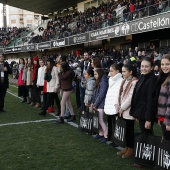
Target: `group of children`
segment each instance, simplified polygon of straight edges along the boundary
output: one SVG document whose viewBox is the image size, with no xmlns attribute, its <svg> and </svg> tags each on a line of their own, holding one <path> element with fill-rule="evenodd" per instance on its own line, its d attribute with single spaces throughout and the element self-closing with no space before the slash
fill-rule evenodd
<svg viewBox="0 0 170 170">
<path fill-rule="evenodd" d="M 85 89 L 84 103 L 86 107 L 91 107 L 95 110 L 98 111 L 100 128 L 99 133 L 92 137 L 98 139 L 105 143 L 112 140 L 116 117 L 118 116 L 122 117 L 126 122 L 126 147 L 121 151 L 116 154 L 123 156 L 121 158 L 127 158 L 133 155 L 134 141 L 135 132 L 134 123 L 138 122 L 142 134 L 153 135 L 153 126 L 156 121 L 161 126 L 164 139 L 166 140 L 170 140 L 170 73 L 170 54 L 165 54 L 161 60 L 161 67 L 159 77 L 154 74 L 153 67 L 153 61 L 149 58 L 143 58 L 140 69 L 141 75 L 137 78 L 137 68 L 130 63 L 127 63 L 122 66 L 121 64 L 114 64 L 110 66 L 109 75 L 109 79 L 108 77 L 102 68 L 89 68 L 84 71 L 85 82 L 81 83 L 81 87 Z M 72 83 L 75 75 L 67 62 L 61 60 L 57 68 L 54 61 L 52 58 L 47 59 L 47 64 L 45 65 L 43 60 L 38 61 L 38 57 L 34 57 L 32 64 L 30 59 L 26 60 L 27 64 L 25 64 L 23 59 L 20 59 L 18 84 L 19 86 L 19 91 L 24 97 L 23 102 L 27 100 L 30 105 L 34 105 L 34 107 L 40 107 L 41 99 L 40 97 L 42 93 L 44 104 L 42 108 L 42 112 L 38 113 L 41 115 L 46 115 L 46 111 L 51 104 L 55 98 L 58 109 L 59 120 L 54 122 L 58 124 L 63 124 L 64 122 L 65 109 L 68 108 L 71 114 L 69 121 L 75 121 L 76 119 L 73 108 L 71 103 L 70 96 L 73 90 Z M 61 103 L 59 100 L 57 91 L 60 87 L 62 93 Z M 107 114 L 107 125 L 104 119 L 104 114 Z M 116 144 L 112 143 L 115 148 Z M 39 61 L 40 67 L 37 65 Z M 27 94 L 28 91 L 31 95 Z M 30 67 L 32 70 L 30 73 Z"/>
</svg>

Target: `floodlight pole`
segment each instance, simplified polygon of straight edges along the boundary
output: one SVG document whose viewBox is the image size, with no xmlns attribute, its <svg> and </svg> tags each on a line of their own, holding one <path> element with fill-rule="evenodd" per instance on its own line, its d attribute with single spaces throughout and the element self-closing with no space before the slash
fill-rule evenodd
<svg viewBox="0 0 170 170">
<path fill-rule="evenodd" d="M 3 26 L 6 27 L 7 27 L 7 19 L 6 14 L 7 16 L 6 8 L 7 0 L 5 0 L 3 4 Z"/>
</svg>

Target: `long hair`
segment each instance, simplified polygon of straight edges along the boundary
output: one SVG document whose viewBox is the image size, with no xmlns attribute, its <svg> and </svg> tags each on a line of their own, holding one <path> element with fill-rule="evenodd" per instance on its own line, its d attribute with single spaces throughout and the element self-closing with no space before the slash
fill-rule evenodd
<svg viewBox="0 0 170 170">
<path fill-rule="evenodd" d="M 97 68 L 102 68 L 101 61 L 97 56 L 96 58 L 94 58 L 92 59 L 94 67 Z"/>
<path fill-rule="evenodd" d="M 63 68 L 63 73 L 68 72 L 66 71 L 70 70 L 70 66 L 69 66 L 68 62 L 64 61 L 66 62 L 62 62 L 61 64 L 62 70 Z"/>
<path fill-rule="evenodd" d="M 116 64 L 112 64 L 110 67 L 117 71 L 119 71 L 119 73 L 122 73 L 122 66 L 124 66 L 120 63 L 118 64 L 114 63 Z"/>
<path fill-rule="evenodd" d="M 99 85 L 102 78 L 104 74 L 104 73 L 103 69 L 96 69 L 95 72 L 97 72 L 98 76 L 98 79 L 96 81 L 96 87 L 97 89 Z"/>
<path fill-rule="evenodd" d="M 137 70 L 136 66 L 133 66 L 133 65 L 129 63 L 122 66 L 125 67 L 129 72 L 132 71 L 132 75 L 133 77 L 137 77 Z"/>
<path fill-rule="evenodd" d="M 50 64 L 47 64 L 46 69 L 46 73 L 51 72 L 54 66 L 55 66 L 55 62 L 51 61 L 53 62 L 50 61 Z"/>
<path fill-rule="evenodd" d="M 167 54 L 163 55 L 163 56 L 161 60 L 162 62 L 162 59 L 166 59 L 170 61 L 170 54 Z M 167 85 L 166 84 L 170 78 L 170 72 L 167 78 L 166 78 L 162 85 L 165 86 L 163 85 Z M 165 73 L 161 70 L 163 69 L 160 70 L 159 78 L 160 80 L 161 76 L 162 78 Z"/>
</svg>

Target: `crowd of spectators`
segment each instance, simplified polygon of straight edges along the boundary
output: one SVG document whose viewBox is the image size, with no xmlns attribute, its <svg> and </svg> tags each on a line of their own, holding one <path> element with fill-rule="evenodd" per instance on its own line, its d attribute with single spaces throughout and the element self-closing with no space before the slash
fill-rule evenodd
<svg viewBox="0 0 170 170">
<path fill-rule="evenodd" d="M 62 14 L 57 16 L 51 21 L 49 21 L 46 28 L 43 28 L 41 25 L 38 29 L 39 32 L 43 32 L 43 34 L 35 34 L 33 31 L 30 36 L 31 37 L 23 36 L 22 33 L 30 29 L 27 27 L 20 28 L 14 27 L 0 28 L 0 44 L 3 48 L 8 45 L 12 42 L 14 42 L 14 46 L 18 46 L 15 43 L 15 39 L 22 36 L 22 45 L 26 42 L 30 44 L 34 43 L 38 43 L 48 41 L 52 39 L 60 39 L 66 37 L 91 31 L 107 27 L 121 22 L 125 22 L 144 17 L 149 16 L 169 10 L 169 1 L 155 0 L 125 0 L 113 1 L 113 0 L 108 2 L 104 2 L 97 7 L 88 8 L 83 12 L 75 11 L 64 16 Z"/>
<path fill-rule="evenodd" d="M 29 30 L 29 28 L 27 27 L 18 28 L 16 27 L 4 27 L 0 28 L 0 46 L 4 47 L 8 45 L 14 41 L 15 41 L 16 38 L 21 37 L 24 32 L 28 32 Z"/>
<path fill-rule="evenodd" d="M 139 18 L 145 17 L 146 16 L 150 16 L 164 11 L 166 10 L 164 9 L 169 10 L 169 6 L 168 1 L 148 0 L 143 1 L 141 0 L 137 1 L 133 0 L 130 1 L 126 0 L 122 1 L 113 1 L 113 0 L 108 2 L 104 2 L 97 7 L 94 7 L 88 8 L 83 12 L 77 12 L 79 11 L 63 16 L 56 16 L 54 20 L 48 22 L 47 27 L 46 29 L 40 27 L 38 31 L 44 31 L 42 35 L 43 36 L 38 35 L 34 36 L 29 42 L 30 43 L 37 43 L 51 40 L 52 39 L 58 39 L 78 34 L 83 33 L 90 31 L 107 27 L 121 22 L 125 22 Z"/>
</svg>

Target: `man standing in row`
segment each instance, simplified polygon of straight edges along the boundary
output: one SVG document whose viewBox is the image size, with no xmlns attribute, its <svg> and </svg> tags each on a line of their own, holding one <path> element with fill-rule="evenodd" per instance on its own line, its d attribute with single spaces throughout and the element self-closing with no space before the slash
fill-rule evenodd
<svg viewBox="0 0 170 170">
<path fill-rule="evenodd" d="M 4 109 L 4 101 L 7 89 L 9 86 L 8 74 L 11 74 L 12 72 L 11 68 L 10 68 L 8 63 L 6 62 L 4 62 L 4 57 L 1 53 L 0 56 L 0 112 L 5 112 Z"/>
</svg>

